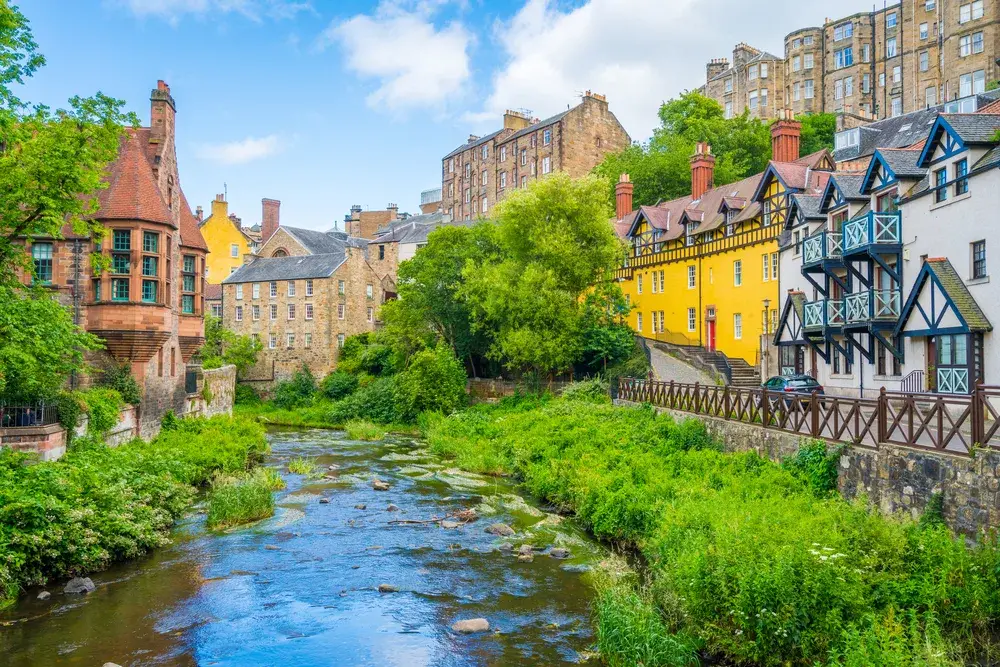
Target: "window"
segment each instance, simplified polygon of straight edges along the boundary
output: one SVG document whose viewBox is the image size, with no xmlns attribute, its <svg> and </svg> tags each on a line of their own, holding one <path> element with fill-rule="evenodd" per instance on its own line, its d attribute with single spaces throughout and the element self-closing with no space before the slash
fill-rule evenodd
<svg viewBox="0 0 1000 667">
<path fill-rule="evenodd" d="M 900 97 L 895 97 L 891 99 L 891 116 L 893 117 L 898 116 L 902 114 L 902 101 Z"/>
<path fill-rule="evenodd" d="M 487 160 L 489 155 L 489 145 L 487 144 L 488 145 L 483 145 L 481 149 L 481 156 L 483 160 Z"/>
<path fill-rule="evenodd" d="M 734 313 L 734 326 L 733 331 L 734 339 L 741 340 L 743 331 L 742 326 L 742 317 L 741 313 Z"/>
<path fill-rule="evenodd" d="M 919 36 L 920 40 L 924 40 L 928 39 L 929 33 L 928 23 L 920 23 L 919 30 Z"/>
<path fill-rule="evenodd" d="M 853 76 L 844 78 L 844 93 L 845 97 L 849 97 L 853 95 Z"/>
<path fill-rule="evenodd" d="M 374 298 L 373 285 L 371 284 L 367 284 L 366 287 L 366 296 L 369 300 Z"/>
<path fill-rule="evenodd" d="M 552 141 L 552 129 L 546 129 L 543 133 L 543 145 L 550 145 Z"/>
<path fill-rule="evenodd" d="M 521 184 L 521 188 L 526 188 L 527 186 L 527 176 L 522 176 L 520 186 Z"/>
<path fill-rule="evenodd" d="M 233 258 L 238 258 L 239 256 L 239 248 L 237 244 L 231 244 L 231 248 L 230 250 L 232 259 Z"/>
<path fill-rule="evenodd" d="M 157 303 L 157 296 L 158 282 L 154 280 L 142 280 L 142 301 L 145 303 Z"/>
<path fill-rule="evenodd" d="M 801 60 L 800 56 L 796 55 L 797 56 L 793 56 L 791 66 L 793 72 L 798 72 L 801 68 Z"/>
<path fill-rule="evenodd" d="M 550 173 L 551 169 L 550 162 L 550 157 L 547 156 L 542 159 L 542 174 L 546 174 Z"/>
<path fill-rule="evenodd" d="M 724 86 L 725 93 L 731 93 L 733 90 L 733 79 L 728 77 L 725 81 Z"/>
<path fill-rule="evenodd" d="M 643 322 L 642 313 L 638 311 L 637 316 L 637 330 L 638 332 L 642 332 L 643 328 Z"/>
<path fill-rule="evenodd" d="M 886 57 L 889 58 L 895 57 L 897 54 L 897 41 L 895 37 L 891 37 L 886 40 Z"/>
<path fill-rule="evenodd" d="M 839 69 L 853 65 L 853 51 L 852 47 L 845 47 L 834 52 L 834 68 Z"/>
<path fill-rule="evenodd" d="M 367 321 L 370 322 L 374 322 L 374 311 L 373 307 L 368 307 L 367 310 Z"/>
<path fill-rule="evenodd" d="M 765 110 L 767 106 L 768 89 L 760 89 L 760 107 Z"/>
<path fill-rule="evenodd" d="M 636 275 L 637 283 L 637 294 L 643 294 L 643 277 L 641 273 Z"/>
<path fill-rule="evenodd" d="M 749 102 L 748 106 L 751 111 L 755 111 L 759 106 L 758 97 L 758 91 L 754 90 L 749 93 Z"/>
<path fill-rule="evenodd" d="M 919 53 L 919 67 L 921 72 L 925 72 L 928 71 L 929 65 L 929 54 L 926 50 Z"/>
<path fill-rule="evenodd" d="M 733 262 L 734 278 L 734 286 L 742 286 L 742 260 L 736 260 Z"/>
<path fill-rule="evenodd" d="M 295 304 L 287 304 L 287 317 L 289 321 L 295 319 L 296 309 Z"/>
<path fill-rule="evenodd" d="M 696 285 L 696 266 L 692 265 L 688 266 L 687 273 L 687 283 L 688 289 L 694 289 Z"/>
<path fill-rule="evenodd" d="M 129 301 L 129 280 L 118 278 L 111 280 L 112 290 L 112 301 Z"/>
<path fill-rule="evenodd" d="M 235 306 L 235 321 L 239 322 L 243 321 L 243 306 Z"/>
<path fill-rule="evenodd" d="M 251 305 L 252 320 L 255 321 L 260 320 L 260 305 Z"/>
<path fill-rule="evenodd" d="M 273 281 L 269 283 L 269 294 L 271 298 L 276 298 L 278 294 L 277 281 Z"/>
<path fill-rule="evenodd" d="M 885 85 L 885 74 L 886 73 L 883 72 L 879 73 L 879 78 L 878 83 L 879 87 L 884 87 Z"/>
<path fill-rule="evenodd" d="M 480 184 L 485 187 L 488 183 L 488 171 L 484 170 L 481 174 Z"/>
<path fill-rule="evenodd" d="M 269 348 L 274 350 L 277 346 L 277 334 L 272 332 L 269 336 Z"/>
<path fill-rule="evenodd" d="M 465 166 L 465 178 L 468 179 L 471 177 L 471 163 L 466 163 Z"/>
<path fill-rule="evenodd" d="M 974 54 L 982 53 L 984 49 L 984 45 L 983 32 L 980 31 L 973 34 L 961 37 L 959 41 L 959 57 L 965 57 Z"/>
<path fill-rule="evenodd" d="M 130 271 L 130 262 L 129 255 L 125 254 L 114 254 L 112 258 L 112 272 L 116 274 L 128 274 Z"/>
<path fill-rule="evenodd" d="M 813 69 L 814 65 L 814 54 L 808 53 L 803 56 L 803 70 L 809 70 Z"/>
<path fill-rule="evenodd" d="M 237 284 L 235 290 L 235 296 L 237 300 L 242 300 L 243 298 L 243 285 L 241 284 Z"/>
<path fill-rule="evenodd" d="M 113 250 L 118 251 L 127 251 L 131 250 L 131 243 L 130 245 L 131 233 L 129 230 L 114 230 L 113 235 Z"/>
<path fill-rule="evenodd" d="M 947 200 L 947 190 L 945 186 L 947 181 L 947 171 L 945 167 L 934 172 L 934 182 L 936 190 L 935 195 L 935 202 L 939 203 Z"/>
<path fill-rule="evenodd" d="M 278 316 L 278 308 L 277 304 L 270 304 L 269 309 L 269 319 L 272 321 L 276 321 Z"/>
<path fill-rule="evenodd" d="M 687 314 L 688 332 L 695 331 L 697 323 L 696 320 L 696 308 L 688 308 Z"/>
<path fill-rule="evenodd" d="M 971 244 L 972 248 L 972 279 L 980 279 L 987 277 L 986 256 L 986 240 L 980 240 Z"/>
<path fill-rule="evenodd" d="M 222 308 L 220 304 L 213 303 L 211 306 L 211 312 L 213 317 L 220 318 L 222 317 Z"/>
<path fill-rule="evenodd" d="M 771 254 L 772 266 L 771 275 L 773 280 L 778 280 L 779 254 L 776 252 Z"/>
<path fill-rule="evenodd" d="M 963 158 L 954 164 L 954 191 L 956 196 L 967 194 L 969 185 L 967 176 L 968 172 L 968 164 L 967 159 Z"/>
<path fill-rule="evenodd" d="M 147 231 L 143 233 L 143 251 L 149 253 L 158 253 L 158 248 L 159 234 L 154 232 L 149 232 Z"/>
<path fill-rule="evenodd" d="M 928 86 L 925 91 L 925 106 L 930 107 L 936 104 L 936 86 Z"/>
<path fill-rule="evenodd" d="M 294 348 L 295 340 L 295 333 L 286 333 L 287 348 Z"/>
<path fill-rule="evenodd" d="M 848 22 L 835 26 L 834 31 L 834 41 L 840 41 L 849 38 L 853 36 L 853 23 Z"/>
<path fill-rule="evenodd" d="M 520 163 L 522 166 L 527 164 L 527 150 L 526 148 L 522 148 L 520 152 Z"/>
<path fill-rule="evenodd" d="M 488 209 L 488 198 L 484 196 L 481 201 L 481 211 L 483 214 L 487 213 Z"/>
<path fill-rule="evenodd" d="M 843 97 L 843 80 L 839 79 L 835 81 L 834 92 L 834 100 L 841 100 Z"/>
<path fill-rule="evenodd" d="M 338 304 L 338 319 L 340 320 L 344 320 L 345 318 L 345 304 Z"/>
<path fill-rule="evenodd" d="M 452 158 L 449 162 L 448 169 L 449 173 L 453 173 L 454 172 L 455 162 L 454 158 Z"/>
<path fill-rule="evenodd" d="M 801 98 L 801 87 L 799 82 L 794 83 L 792 88 L 793 94 L 793 101 L 799 101 Z M 731 112 L 726 116 L 731 118 Z M 727 106 L 731 111 L 731 107 L 729 107 L 727 102 Z"/>
<path fill-rule="evenodd" d="M 802 235 L 801 231 L 795 231 L 793 234 L 793 252 L 795 257 L 799 257 L 801 253 Z"/>
<path fill-rule="evenodd" d="M 659 273 L 659 290 L 662 294 L 664 292 L 665 280 L 665 271 L 661 270 Z M 655 272 L 654 274 L 654 280 L 655 278 Z"/>
<path fill-rule="evenodd" d="M 763 78 L 767 78 L 768 74 L 768 63 L 761 63 L 760 68 L 760 77 Z"/>
<path fill-rule="evenodd" d="M 467 188 L 468 189 L 465 189 L 464 199 L 464 203 L 468 204 L 470 202 L 471 196 L 471 189 Z"/>
<path fill-rule="evenodd" d="M 506 188 L 507 182 L 507 174 L 505 171 L 500 173 L 500 188 L 502 189 Z"/>
<path fill-rule="evenodd" d="M 891 12 L 886 15 L 886 19 L 885 24 L 887 29 L 889 28 L 893 28 L 897 26 L 897 16 L 896 12 Z"/>
<path fill-rule="evenodd" d="M 306 281 L 306 291 L 305 293 L 307 297 L 313 296 L 314 292 L 314 280 L 310 279 Z"/>
<path fill-rule="evenodd" d="M 983 0 L 976 0 L 970 4 L 960 5 L 960 11 L 959 22 L 964 23 L 972 20 L 976 20 L 982 18 L 984 14 L 984 5 Z"/>
<path fill-rule="evenodd" d="M 260 283 L 252 283 L 252 299 L 259 299 L 260 295 Z"/>
<path fill-rule="evenodd" d="M 925 0 L 925 11 L 929 12 L 934 10 L 936 5 L 936 0 Z"/>
<path fill-rule="evenodd" d="M 53 244 L 45 242 L 37 242 L 32 244 L 32 256 L 34 267 L 34 282 L 40 284 L 51 284 L 53 273 L 53 264 L 52 260 L 53 252 Z"/>
<path fill-rule="evenodd" d="M 339 280 L 338 283 L 338 294 L 340 295 L 344 295 L 345 293 L 345 281 L 343 280 Z"/>
<path fill-rule="evenodd" d="M 813 80 L 806 80 L 804 83 L 804 95 L 805 99 L 814 99 L 814 84 Z"/>
<path fill-rule="evenodd" d="M 306 303 L 305 306 L 305 320 L 312 320 L 314 315 L 314 307 L 312 303 Z"/>
<path fill-rule="evenodd" d="M 984 49 L 984 43 L 983 32 L 982 31 L 972 34 L 972 52 L 975 54 L 982 53 Z"/>
<path fill-rule="evenodd" d="M 753 65 L 748 68 L 748 80 L 752 81 L 757 79 L 758 75 L 758 65 Z"/>
<path fill-rule="evenodd" d="M 337 335 L 337 345 L 338 349 L 343 349 L 345 341 L 345 335 L 341 333 Z"/>
<path fill-rule="evenodd" d="M 762 270 L 762 281 L 767 283 L 770 279 L 770 264 L 769 255 L 765 254 L 762 257 L 763 261 Z"/>
<path fill-rule="evenodd" d="M 296 296 L 296 285 L 295 281 L 288 281 L 287 286 L 287 296 L 292 297 Z"/>
<path fill-rule="evenodd" d="M 901 83 L 901 66 L 894 66 L 892 71 L 893 83 Z"/>
<path fill-rule="evenodd" d="M 813 43 L 813 37 L 810 35 L 803 37 L 803 44 L 806 45 L 812 45 Z"/>
<path fill-rule="evenodd" d="M 304 336 L 304 347 L 309 348 L 311 347 L 312 339 L 312 334 L 310 333 L 305 333 Z"/>
<path fill-rule="evenodd" d="M 865 94 L 869 93 L 871 89 L 871 81 L 870 74 L 865 73 L 862 77 L 861 88 L 861 93 Z"/>
</svg>

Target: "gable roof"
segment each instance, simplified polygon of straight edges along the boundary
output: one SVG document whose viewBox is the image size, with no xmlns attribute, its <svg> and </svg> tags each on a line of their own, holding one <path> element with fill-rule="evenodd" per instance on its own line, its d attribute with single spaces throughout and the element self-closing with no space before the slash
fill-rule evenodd
<svg viewBox="0 0 1000 667">
<path fill-rule="evenodd" d="M 823 220 L 827 217 L 821 210 L 821 205 L 824 199 L 824 195 L 809 194 L 803 193 L 796 193 L 791 196 L 790 214 L 788 216 L 790 224 L 795 217 L 794 213 L 795 209 L 801 212 L 803 218 L 815 220 Z"/>
<path fill-rule="evenodd" d="M 753 201 L 760 202 L 764 192 L 771 178 L 777 178 L 785 189 L 791 191 L 810 191 L 814 193 L 821 193 L 831 175 L 829 171 L 813 169 L 810 164 L 799 162 L 778 162 L 771 160 L 761 177 L 752 197 Z"/>
<path fill-rule="evenodd" d="M 565 117 L 572 109 L 567 110 L 545 119 L 532 124 L 528 127 L 516 132 L 512 136 L 501 139 L 505 142 L 513 140 L 532 133 L 557 122 Z"/>
<path fill-rule="evenodd" d="M 200 230 L 197 218 L 193 214 L 182 190 L 180 190 L 179 194 L 181 210 L 180 211 L 180 223 L 181 245 L 186 247 L 198 249 L 208 253 L 209 249 Z"/>
<path fill-rule="evenodd" d="M 316 278 L 325 278 L 331 276 L 346 259 L 346 254 L 329 254 L 294 256 L 274 258 L 258 258 L 240 267 L 223 281 L 223 285 L 228 284 L 252 282 L 263 282 L 277 280 L 290 280 Z"/>
<path fill-rule="evenodd" d="M 972 171 L 976 171 L 996 166 L 1000 166 L 1000 144 L 998 144 L 978 160 L 972 167 Z"/>
<path fill-rule="evenodd" d="M 496 136 L 502 133 L 505 129 L 501 129 L 482 137 L 472 142 L 468 142 L 460 146 L 444 156 L 443 160 L 446 160 L 452 157 L 472 148 L 478 147 L 485 143 L 492 141 Z"/>
<path fill-rule="evenodd" d="M 877 168 L 881 167 L 886 172 L 885 185 L 893 182 L 900 178 L 909 179 L 922 179 L 926 173 L 926 169 L 918 165 L 919 160 L 922 150 L 912 148 L 902 149 L 878 148 L 875 152 L 864 175 L 861 190 L 863 194 L 871 193 Z"/>
<path fill-rule="evenodd" d="M 949 260 L 945 258 L 928 258 L 924 263 L 903 308 L 895 330 L 896 335 L 903 331 L 915 308 L 924 311 L 918 302 L 921 291 L 930 279 L 942 292 L 966 331 L 971 332 L 979 332 L 992 331 L 992 325 Z M 924 313 L 925 319 L 933 314 Z"/>
<path fill-rule="evenodd" d="M 929 128 L 935 120 L 943 107 L 938 106 L 876 121 L 858 128 L 859 134 L 859 141 L 857 145 L 834 150 L 833 155 L 837 162 L 854 159 L 873 154 L 877 148 L 895 148 L 910 147 L 925 139 Z"/>
<path fill-rule="evenodd" d="M 325 232 L 308 229 L 283 226 L 279 227 L 284 230 L 302 245 L 305 250 L 313 255 L 317 255 L 343 252 L 344 244 L 347 238 L 347 234 L 343 232 Z"/>
<path fill-rule="evenodd" d="M 928 135 L 927 141 L 916 164 L 926 168 L 930 163 L 935 150 L 944 135 L 947 134 L 957 141 L 960 149 L 970 145 L 986 145 L 993 144 L 992 140 L 1000 126 L 1000 114 L 941 114 L 935 121 Z"/>
<path fill-rule="evenodd" d="M 111 163 L 107 177 L 108 187 L 99 191 L 98 198 L 100 207 L 94 217 L 103 220 L 122 219 L 161 223 L 177 228 L 173 215 L 167 206 L 157 184 L 147 153 L 142 144 L 143 133 L 129 129 L 122 138 L 117 158 Z"/>
<path fill-rule="evenodd" d="M 861 185 L 864 177 L 860 174 L 854 173 L 835 173 L 829 179 L 823 191 L 819 212 L 826 213 L 830 210 L 830 198 L 837 192 L 844 201 L 863 201 L 869 199 L 861 191 Z"/>
</svg>

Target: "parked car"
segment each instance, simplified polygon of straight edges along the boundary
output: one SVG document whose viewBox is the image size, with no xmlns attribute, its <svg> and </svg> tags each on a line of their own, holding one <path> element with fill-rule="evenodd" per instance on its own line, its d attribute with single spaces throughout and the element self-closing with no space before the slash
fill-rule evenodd
<svg viewBox="0 0 1000 667">
<path fill-rule="evenodd" d="M 790 406 L 795 399 L 799 400 L 802 404 L 808 403 L 813 392 L 821 396 L 825 394 L 824 387 L 811 376 L 802 374 L 783 376 L 772 376 L 761 386 L 770 393 L 776 393 L 780 392 L 791 395 L 785 397 L 786 406 Z"/>
</svg>

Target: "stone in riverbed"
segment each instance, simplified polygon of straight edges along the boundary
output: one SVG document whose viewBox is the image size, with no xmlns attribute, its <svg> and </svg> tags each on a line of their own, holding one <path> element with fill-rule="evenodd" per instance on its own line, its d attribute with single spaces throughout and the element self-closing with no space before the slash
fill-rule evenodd
<svg viewBox="0 0 1000 667">
<path fill-rule="evenodd" d="M 513 551 L 513 544 L 509 542 L 504 542 L 499 545 L 498 549 L 503 552 L 509 552 Z"/>
<path fill-rule="evenodd" d="M 440 521 L 440 526 L 445 529 L 452 529 L 457 528 L 460 524 L 456 522 L 447 520 Z"/>
<path fill-rule="evenodd" d="M 366 505 L 364 504 L 357 504 L 355 507 L 355 509 L 360 510 L 364 510 L 366 509 Z"/>
<path fill-rule="evenodd" d="M 103 663 L 105 664 L 101 667 L 120 667 L 120 665 L 110 662 L 106 662 L 108 663 Z"/>
<path fill-rule="evenodd" d="M 376 477 L 373 479 L 371 484 L 373 489 L 376 491 L 386 491 L 390 490 L 390 484 L 381 480 Z"/>
<path fill-rule="evenodd" d="M 452 631 L 463 634 L 469 634 L 483 632 L 487 632 L 490 627 L 489 622 L 483 618 L 470 619 L 460 620 L 454 623 L 451 627 Z"/>
<path fill-rule="evenodd" d="M 273 545 L 267 544 L 269 545 L 265 545 L 264 549 L 267 550 L 272 551 L 276 551 L 280 550 L 280 546 Z"/>
<path fill-rule="evenodd" d="M 331 502 L 329 498 L 323 497 L 322 496 L 319 500 L 320 505 L 321 504 L 328 504 Z"/>
<path fill-rule="evenodd" d="M 524 544 L 519 547 L 518 552 L 519 555 L 527 555 L 531 556 L 534 552 L 534 548 L 529 544 Z"/>
<path fill-rule="evenodd" d="M 383 593 L 394 593 L 399 591 L 398 587 L 390 584 L 386 584 L 382 583 L 384 584 L 379 584 L 378 588 L 378 592 Z"/>
<path fill-rule="evenodd" d="M 520 553 L 517 558 L 518 561 L 521 562 L 529 563 L 533 561 L 533 555 L 529 553 L 525 554 L 526 553 Z"/>
<path fill-rule="evenodd" d="M 37 595 L 37 599 L 43 601 L 49 599 L 51 595 L 48 591 L 42 591 Z"/>
<path fill-rule="evenodd" d="M 389 512 L 396 512 L 400 511 L 400 508 L 394 504 L 390 504 L 387 506 L 386 511 Z"/>
<path fill-rule="evenodd" d="M 515 534 L 515 531 L 508 525 L 500 523 L 496 523 L 489 526 L 485 529 L 485 532 L 498 536 L 510 536 Z"/>
<path fill-rule="evenodd" d="M 570 552 L 567 548 L 555 547 L 557 548 L 552 548 L 549 554 L 552 558 L 560 559 L 564 559 L 569 558 Z"/>
<path fill-rule="evenodd" d="M 96 588 L 91 579 L 89 578 L 74 578 L 67 583 L 64 589 L 64 593 L 69 594 L 83 594 L 93 592 Z"/>
</svg>

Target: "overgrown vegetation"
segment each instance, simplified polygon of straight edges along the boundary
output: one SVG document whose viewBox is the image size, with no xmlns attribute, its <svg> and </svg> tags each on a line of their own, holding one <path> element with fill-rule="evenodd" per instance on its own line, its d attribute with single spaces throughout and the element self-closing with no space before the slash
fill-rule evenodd
<svg viewBox="0 0 1000 667">
<path fill-rule="evenodd" d="M 272 491 L 283 488 L 284 482 L 275 470 L 267 468 L 258 468 L 251 472 L 235 476 L 224 475 L 215 480 L 209 500 L 206 522 L 209 527 L 215 529 L 222 529 L 263 519 L 273 515 L 275 505 Z"/>
<path fill-rule="evenodd" d="M 373 442 L 381 440 L 385 437 L 387 432 L 384 427 L 370 422 L 359 420 L 351 420 L 344 426 L 348 437 L 352 440 L 367 441 Z"/>
<path fill-rule="evenodd" d="M 887 518 L 829 492 L 834 456 L 812 442 L 784 465 L 776 465 L 752 453 L 724 454 L 696 420 L 678 423 L 648 408 L 619 408 L 595 403 L 590 390 L 568 391 L 572 398 L 516 397 L 492 406 L 478 406 L 450 416 L 427 416 L 421 421 L 431 449 L 471 471 L 517 475 L 531 493 L 574 513 L 596 536 L 639 548 L 649 565 L 649 586 L 619 581 L 598 590 L 598 641 L 604 658 L 613 665 L 688 665 L 697 651 L 739 664 L 780 665 L 956 665 L 971 662 L 990 636 L 1000 608 L 1000 550 L 992 536 L 973 548 L 938 523 Z"/>
<path fill-rule="evenodd" d="M 309 476 L 314 473 L 316 469 L 316 465 L 314 461 L 303 458 L 296 458 L 288 462 L 288 469 L 290 473 Z"/>
<path fill-rule="evenodd" d="M 256 364 L 259 353 L 263 350 L 263 345 L 259 340 L 224 329 L 220 319 L 212 316 L 205 316 L 205 342 L 199 352 L 204 370 L 213 369 L 228 365 L 236 365 L 237 375 L 242 375 Z"/>
<path fill-rule="evenodd" d="M 233 474 L 248 470 L 267 450 L 263 429 L 250 421 L 217 416 L 211 419 L 182 420 L 150 442 L 137 440 L 113 449 L 90 438 L 81 439 L 60 461 L 38 463 L 31 456 L 0 448 L 0 598 L 11 602 L 24 587 L 104 569 L 116 562 L 141 556 L 152 548 L 166 544 L 169 529 L 192 500 L 198 487 L 207 484 L 217 473 Z"/>
</svg>

